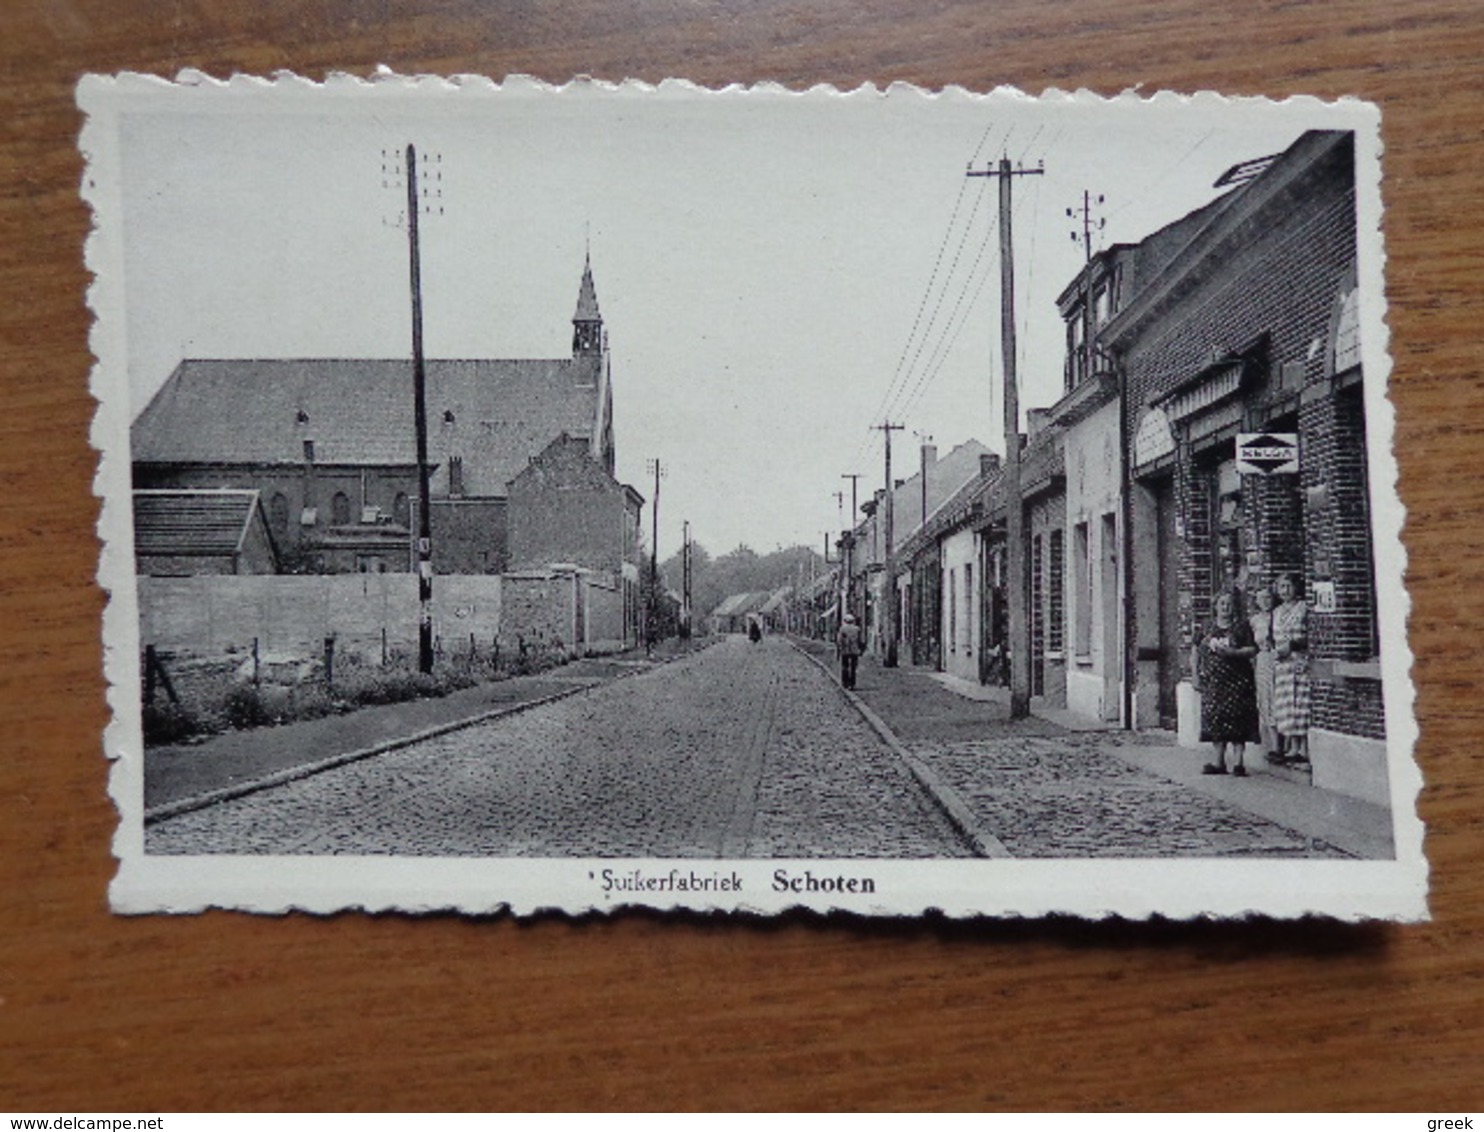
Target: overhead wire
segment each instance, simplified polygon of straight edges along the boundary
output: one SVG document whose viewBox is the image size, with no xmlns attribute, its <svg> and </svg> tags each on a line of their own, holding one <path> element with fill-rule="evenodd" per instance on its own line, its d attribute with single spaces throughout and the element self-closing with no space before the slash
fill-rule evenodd
<svg viewBox="0 0 1484 1132">
<path fill-rule="evenodd" d="M 856 462 L 863 458 L 872 438 L 873 422 L 884 413 L 893 410 L 908 382 L 936 325 L 943 303 L 957 273 L 964 246 L 983 201 L 983 194 L 978 194 L 963 225 L 948 273 L 940 278 L 943 258 L 958 226 L 967 185 L 961 185 L 928 282 L 893 376 L 868 423 L 856 452 Z M 998 123 L 991 119 L 981 136 L 969 161 L 970 168 L 979 157 Z M 1016 127 L 1012 124 L 999 142 L 999 147 L 1007 147 Z M 932 312 L 924 328 L 921 317 L 931 302 Z M 910 351 L 912 361 L 906 362 Z"/>
</svg>

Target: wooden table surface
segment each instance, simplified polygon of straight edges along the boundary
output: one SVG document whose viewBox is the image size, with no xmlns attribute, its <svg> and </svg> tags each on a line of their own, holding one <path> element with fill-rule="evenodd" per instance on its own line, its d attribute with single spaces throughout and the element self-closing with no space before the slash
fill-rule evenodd
<svg viewBox="0 0 1484 1132">
<path fill-rule="evenodd" d="M 0 0 L 0 553 L 0 1106 L 47 1112 L 265 1108 L 836 1107 L 1398 1108 L 1441 1112 L 1484 1108 L 1484 750 L 1477 643 L 1484 626 L 1483 381 L 1479 367 L 1484 221 L 1484 11 L 1475 0 L 1198 4 L 1183 0 L 1101 0 L 1097 4 L 667 0 L 543 4 L 449 0 L 437 3 Z M 1294 923 L 865 922 L 800 916 L 780 921 L 631 914 L 572 922 L 385 915 L 112 917 L 106 905 L 114 811 L 106 797 L 95 536 L 83 240 L 73 83 L 84 71 L 368 73 L 378 62 L 408 72 L 753 82 L 1057 87 L 1365 96 L 1382 105 L 1393 393 L 1406 527 L 1433 922 L 1415 926 Z"/>
</svg>

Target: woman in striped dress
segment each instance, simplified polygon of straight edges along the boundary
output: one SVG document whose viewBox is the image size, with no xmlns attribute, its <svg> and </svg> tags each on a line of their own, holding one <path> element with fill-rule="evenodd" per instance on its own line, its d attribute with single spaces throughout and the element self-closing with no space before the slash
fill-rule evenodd
<svg viewBox="0 0 1484 1132">
<path fill-rule="evenodd" d="M 1258 609 L 1249 619 L 1258 651 L 1253 663 L 1260 737 L 1267 762 L 1281 766 L 1284 760 L 1281 748 L 1281 741 L 1273 724 L 1273 706 L 1275 659 L 1273 633 L 1273 613 L 1276 602 L 1271 586 L 1262 583 L 1255 591 L 1254 599 Z"/>
<path fill-rule="evenodd" d="M 1273 724 L 1285 741 L 1286 761 L 1290 764 L 1308 765 L 1307 738 L 1310 719 L 1310 686 L 1307 629 L 1308 607 L 1300 596 L 1297 581 L 1291 574 L 1279 576 L 1275 587 L 1280 603 L 1273 612 L 1274 674 Z"/>
</svg>

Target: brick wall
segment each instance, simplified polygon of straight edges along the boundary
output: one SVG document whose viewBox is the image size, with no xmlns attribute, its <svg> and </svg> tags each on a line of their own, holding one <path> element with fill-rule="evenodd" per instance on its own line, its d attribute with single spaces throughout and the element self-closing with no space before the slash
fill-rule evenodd
<svg viewBox="0 0 1484 1132">
<path fill-rule="evenodd" d="M 507 568 L 507 502 L 502 499 L 436 499 L 432 501 L 430 517 L 434 569 L 436 574 L 478 575 L 499 573 Z"/>
<path fill-rule="evenodd" d="M 558 440 L 510 483 L 509 538 L 510 569 L 540 568 L 555 563 L 570 563 L 589 569 L 617 574 L 626 551 L 625 526 L 626 494 L 622 486 L 589 454 L 586 441 Z"/>
<path fill-rule="evenodd" d="M 1135 437 L 1141 417 L 1159 399 L 1201 372 L 1216 354 L 1243 356 L 1244 370 L 1237 418 L 1216 407 L 1176 423 L 1175 492 L 1180 525 L 1176 556 L 1180 614 L 1180 657 L 1167 659 L 1186 671 L 1193 632 L 1210 616 L 1215 555 L 1212 475 L 1217 460 L 1231 457 L 1234 431 L 1296 431 L 1300 438 L 1300 476 L 1243 477 L 1241 518 L 1247 546 L 1258 551 L 1245 576 L 1249 588 L 1293 572 L 1309 594 L 1315 581 L 1334 582 L 1337 612 L 1312 617 L 1311 653 L 1317 660 L 1366 661 L 1372 652 L 1374 615 L 1363 413 L 1358 393 L 1336 392 L 1332 360 L 1336 305 L 1353 278 L 1355 222 L 1351 148 L 1341 145 L 1330 151 L 1275 206 L 1243 219 L 1230 247 L 1196 265 L 1183 292 L 1123 346 L 1128 434 Z M 1315 726 L 1380 737 L 1382 733 L 1379 682 L 1353 679 L 1316 680 Z M 1147 643 L 1157 638 L 1157 627 L 1135 625 L 1136 640 Z M 1157 567 L 1155 562 L 1134 561 L 1135 572 Z"/>
</svg>

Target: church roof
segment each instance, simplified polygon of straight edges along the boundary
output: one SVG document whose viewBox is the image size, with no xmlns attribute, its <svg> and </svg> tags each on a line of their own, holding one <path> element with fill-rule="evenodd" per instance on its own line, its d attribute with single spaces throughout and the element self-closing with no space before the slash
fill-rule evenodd
<svg viewBox="0 0 1484 1132">
<path fill-rule="evenodd" d="M 590 259 L 585 264 L 576 310 L 573 318 L 573 322 L 589 322 L 601 320 L 591 269 Z"/>
<path fill-rule="evenodd" d="M 328 465 L 413 466 L 416 459 L 411 359 L 184 360 L 132 425 L 132 457 L 142 463 L 304 464 L 307 441 L 313 441 L 313 462 Z M 509 480 L 560 433 L 591 439 L 599 421 L 600 389 L 597 357 L 543 360 L 430 360 L 426 363 L 429 464 L 446 466 L 450 457 L 462 457 L 464 494 L 502 496 Z"/>
</svg>

